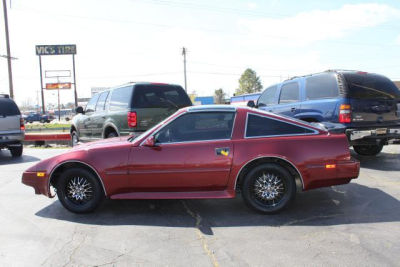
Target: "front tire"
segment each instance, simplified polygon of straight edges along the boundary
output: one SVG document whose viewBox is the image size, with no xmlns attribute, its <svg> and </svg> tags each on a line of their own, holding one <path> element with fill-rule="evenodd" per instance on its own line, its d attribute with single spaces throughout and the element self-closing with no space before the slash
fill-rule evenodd
<svg viewBox="0 0 400 267">
<path fill-rule="evenodd" d="M 360 155 L 367 156 L 374 156 L 378 154 L 382 151 L 383 147 L 384 146 L 380 144 L 378 145 L 354 145 L 353 148 L 356 153 Z"/>
<path fill-rule="evenodd" d="M 254 167 L 246 176 L 243 181 L 241 190 L 244 201 L 249 207 L 261 213 L 270 214 L 278 213 L 289 205 L 295 197 L 296 187 L 294 179 L 290 173 L 286 169 L 279 165 L 272 163 L 266 163 Z"/>
<path fill-rule="evenodd" d="M 71 168 L 62 173 L 58 180 L 56 185 L 58 198 L 62 205 L 68 210 L 74 213 L 88 213 L 94 211 L 100 204 L 104 197 L 104 192 L 98 179 L 90 172 L 81 168 Z"/>
<path fill-rule="evenodd" d="M 72 131 L 71 136 L 71 145 L 72 147 L 77 146 L 79 142 L 79 138 L 77 133 L 76 131 Z"/>
</svg>

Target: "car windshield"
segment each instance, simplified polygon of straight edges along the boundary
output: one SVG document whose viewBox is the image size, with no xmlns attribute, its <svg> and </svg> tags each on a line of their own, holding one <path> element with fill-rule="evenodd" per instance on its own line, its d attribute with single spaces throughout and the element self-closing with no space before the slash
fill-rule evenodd
<svg viewBox="0 0 400 267">
<path fill-rule="evenodd" d="M 179 111 L 177 111 L 162 121 L 155 125 L 151 128 L 141 134 L 137 136 L 136 137 L 132 135 L 132 136 L 128 138 L 128 141 L 131 142 L 135 140 L 141 139 L 142 138 L 147 135 L 155 129 L 164 124 L 173 116 L 178 112 Z"/>
</svg>

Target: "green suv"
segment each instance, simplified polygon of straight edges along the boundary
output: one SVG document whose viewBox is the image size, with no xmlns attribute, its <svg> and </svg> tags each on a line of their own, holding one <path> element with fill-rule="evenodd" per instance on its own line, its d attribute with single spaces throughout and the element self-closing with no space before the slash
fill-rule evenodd
<svg viewBox="0 0 400 267">
<path fill-rule="evenodd" d="M 190 99 L 181 86 L 172 84 L 150 83 L 130 83 L 125 85 L 110 89 L 97 94 L 92 97 L 87 104 L 85 110 L 81 107 L 76 108 L 77 115 L 73 118 L 70 134 L 73 147 L 80 142 L 86 142 L 106 138 L 116 137 L 124 135 L 132 135 L 137 136 L 181 108 L 192 105 Z"/>
</svg>

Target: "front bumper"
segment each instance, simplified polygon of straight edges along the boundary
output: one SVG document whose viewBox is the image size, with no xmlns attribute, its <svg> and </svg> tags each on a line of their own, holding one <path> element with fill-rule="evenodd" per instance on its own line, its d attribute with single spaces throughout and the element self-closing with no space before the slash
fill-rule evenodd
<svg viewBox="0 0 400 267">
<path fill-rule="evenodd" d="M 42 194 L 49 197 L 52 197 L 50 193 L 48 179 L 48 173 L 47 175 L 46 173 L 44 177 L 38 177 L 37 174 L 39 172 L 28 172 L 28 171 L 23 173 L 22 178 L 22 183 L 28 186 L 30 186 L 34 188 L 35 192 L 35 194 Z"/>
</svg>

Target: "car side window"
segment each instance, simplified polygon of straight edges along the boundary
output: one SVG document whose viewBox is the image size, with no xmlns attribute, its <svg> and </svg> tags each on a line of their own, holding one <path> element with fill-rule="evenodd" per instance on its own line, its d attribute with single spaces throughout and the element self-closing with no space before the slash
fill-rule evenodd
<svg viewBox="0 0 400 267">
<path fill-rule="evenodd" d="M 90 113 L 95 111 L 95 108 L 100 95 L 101 94 L 97 94 L 91 98 L 88 103 L 85 110 L 85 113 Z"/>
<path fill-rule="evenodd" d="M 115 89 L 112 91 L 111 96 L 109 110 L 115 111 L 122 110 L 126 110 L 129 106 L 131 102 L 132 96 L 132 86 L 126 86 L 128 87 L 123 87 Z"/>
<path fill-rule="evenodd" d="M 251 138 L 254 137 L 279 136 L 311 134 L 315 132 L 314 130 L 299 126 L 294 124 L 279 120 L 270 118 L 260 115 L 252 114 L 248 114 L 246 129 L 245 137 Z"/>
<path fill-rule="evenodd" d="M 272 86 L 266 89 L 260 97 L 258 101 L 258 106 L 266 106 L 276 104 L 275 95 L 277 90 L 277 86 L 275 85 L 276 86 Z"/>
<path fill-rule="evenodd" d="M 306 94 L 306 100 L 322 99 L 329 98 L 334 98 L 339 96 L 339 92 L 337 80 L 335 74 L 321 74 L 313 76 L 307 78 L 305 82 Z"/>
<path fill-rule="evenodd" d="M 234 112 L 195 112 L 182 115 L 160 130 L 155 136 L 156 142 L 159 143 L 166 143 L 185 142 L 196 141 L 213 140 L 230 139 L 232 134 L 233 125 L 235 114 Z"/>
<path fill-rule="evenodd" d="M 101 93 L 97 103 L 96 108 L 95 107 L 96 112 L 103 111 L 105 108 L 105 103 L 109 93 L 109 91 L 104 91 L 106 92 Z"/>
<path fill-rule="evenodd" d="M 299 86 L 297 82 L 292 82 L 290 83 L 289 83 L 282 85 L 279 102 L 280 104 L 298 102 L 299 100 Z"/>
</svg>

